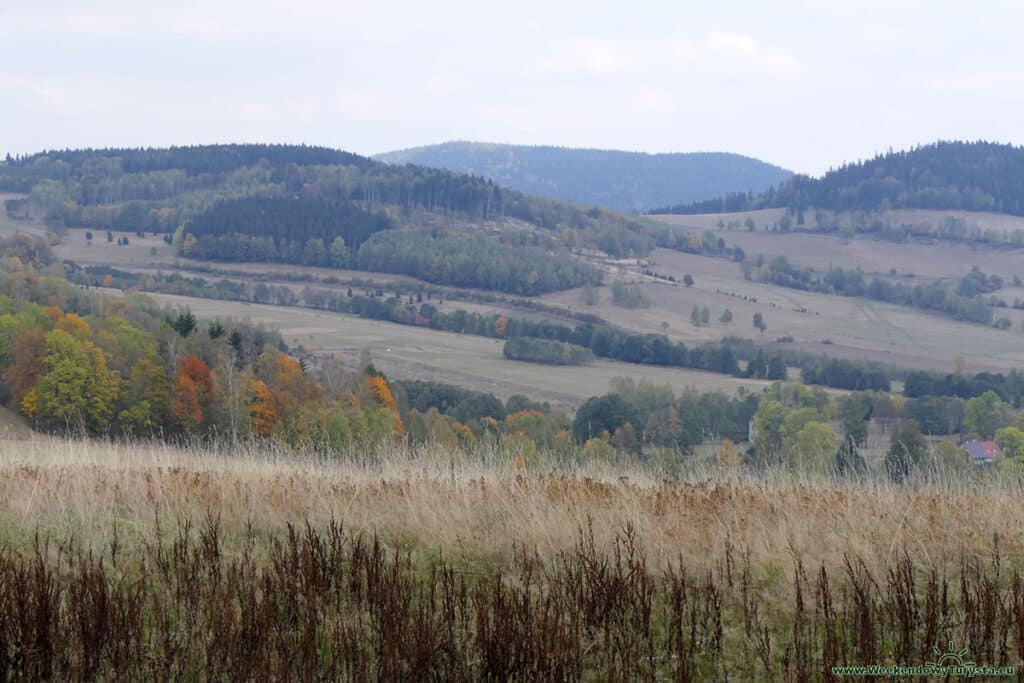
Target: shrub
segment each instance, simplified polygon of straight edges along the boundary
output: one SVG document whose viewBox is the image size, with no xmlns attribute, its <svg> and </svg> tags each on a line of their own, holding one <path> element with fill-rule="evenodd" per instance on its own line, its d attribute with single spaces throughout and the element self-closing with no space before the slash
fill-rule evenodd
<svg viewBox="0 0 1024 683">
<path fill-rule="evenodd" d="M 594 353 L 586 348 L 574 344 L 538 338 L 524 337 L 519 337 L 506 341 L 503 351 L 505 357 L 509 359 L 553 365 L 583 365 L 591 363 L 594 359 Z"/>
</svg>

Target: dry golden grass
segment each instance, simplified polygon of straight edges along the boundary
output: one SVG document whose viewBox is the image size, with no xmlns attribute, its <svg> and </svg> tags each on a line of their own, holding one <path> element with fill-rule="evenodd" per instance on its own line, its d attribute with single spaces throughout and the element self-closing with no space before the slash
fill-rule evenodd
<svg viewBox="0 0 1024 683">
<path fill-rule="evenodd" d="M 391 446 L 356 449 L 333 462 L 250 447 L 223 451 L 39 439 L 0 442 L 0 606 L 0 678 L 15 680 L 708 680 L 787 681 L 834 680 L 833 666 L 881 663 L 917 666 L 951 643 L 986 665 L 1019 666 L 1024 660 L 1024 587 L 1019 487 L 968 476 L 898 488 L 878 480 L 846 485 L 776 473 L 760 477 L 693 469 L 676 482 L 663 481 L 637 467 L 582 467 L 553 462 L 519 471 L 499 446 L 484 446 L 465 454 L 441 448 L 407 449 Z"/>
<path fill-rule="evenodd" d="M 727 543 L 749 555 L 753 565 L 788 567 L 794 550 L 810 565 L 840 566 L 846 554 L 861 558 L 870 568 L 883 568 L 906 550 L 917 563 L 936 568 L 991 551 L 996 535 L 1004 557 L 1022 555 L 1024 508 L 1012 488 L 994 482 L 958 481 L 899 488 L 880 481 L 856 484 L 801 480 L 782 474 L 765 477 L 693 471 L 677 482 L 663 481 L 637 467 L 571 469 L 540 466 L 536 471 L 518 471 L 498 448 L 482 448 L 469 455 L 432 447 L 415 450 L 387 447 L 366 449 L 339 462 L 249 449 L 213 453 L 156 445 L 120 445 L 52 439 L 0 442 L 0 542 L 25 543 L 38 528 L 59 538 L 71 535 L 102 545 L 116 532 L 123 539 L 149 540 L 158 521 L 218 517 L 227 536 L 241 535 L 248 520 L 263 534 L 279 534 L 289 523 L 342 521 L 349 530 L 375 532 L 394 547 L 501 566 L 521 545 L 547 558 L 574 545 L 580 527 L 592 524 L 596 541 L 606 547 L 631 524 L 653 567 L 665 567 L 670 562 L 702 570 L 722 555 Z"/>
</svg>

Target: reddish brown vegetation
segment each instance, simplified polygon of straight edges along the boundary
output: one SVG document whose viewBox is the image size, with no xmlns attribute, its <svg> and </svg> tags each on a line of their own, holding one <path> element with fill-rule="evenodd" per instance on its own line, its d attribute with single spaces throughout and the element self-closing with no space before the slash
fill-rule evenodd
<svg viewBox="0 0 1024 683">
<path fill-rule="evenodd" d="M 254 529 L 249 528 L 240 553 L 228 559 L 218 521 L 210 518 L 198 532 L 184 522 L 169 540 L 161 534 L 141 552 L 129 556 L 115 539 L 101 555 L 72 545 L 55 548 L 37 539 L 33 554 L 0 551 L 0 666 L 4 679 L 405 680 L 572 680 L 595 675 L 604 680 L 709 680 L 831 680 L 832 665 L 893 661 L 918 665 L 951 642 L 969 649 L 974 660 L 992 665 L 1018 664 L 1024 657 L 1024 584 L 1017 570 L 1004 570 L 997 548 L 985 563 L 964 557 L 955 579 L 915 565 L 908 555 L 898 559 L 879 577 L 853 557 L 842 566 L 808 573 L 798 555 L 792 559 L 792 602 L 774 603 L 746 554 L 727 546 L 715 569 L 697 576 L 673 567 L 661 574 L 649 570 L 632 528 L 626 528 L 607 553 L 597 548 L 589 530 L 581 530 L 576 545 L 546 562 L 522 549 L 507 568 L 472 576 L 447 559 L 427 561 L 387 549 L 380 538 L 348 533 L 335 523 L 321 530 L 291 527 L 262 554 L 256 550 Z"/>
</svg>

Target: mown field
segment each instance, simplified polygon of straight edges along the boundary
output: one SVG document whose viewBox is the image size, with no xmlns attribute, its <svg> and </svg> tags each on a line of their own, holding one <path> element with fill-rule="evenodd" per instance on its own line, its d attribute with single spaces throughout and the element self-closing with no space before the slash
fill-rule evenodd
<svg viewBox="0 0 1024 683">
<path fill-rule="evenodd" d="M 690 288 L 644 279 L 642 285 L 650 301 L 650 307 L 630 309 L 615 305 L 608 287 L 603 287 L 598 306 L 584 306 L 579 290 L 561 292 L 543 297 L 544 301 L 601 316 L 612 323 L 628 328 L 661 331 L 666 321 L 669 336 L 686 341 L 716 340 L 728 334 L 770 342 L 787 335 L 795 339 L 787 347 L 847 358 L 863 358 L 913 368 L 949 371 L 955 357 L 963 357 L 973 371 L 1004 371 L 1024 364 L 1024 347 L 1021 335 L 1024 312 L 1001 308 L 996 315 L 1010 317 L 1015 327 L 1006 331 L 955 320 L 917 309 L 863 299 L 814 293 L 745 280 L 740 265 L 726 260 L 660 249 L 653 252 L 651 270 L 680 279 L 690 273 L 696 282 Z M 693 306 L 709 307 L 710 325 L 696 327 L 690 318 Z M 761 313 L 768 327 L 763 336 L 751 325 L 754 313 Z M 728 308 L 733 314 L 732 324 L 719 323 L 719 316 Z M 800 252 L 791 252 L 790 259 L 802 264 Z M 640 281 L 635 273 L 626 279 Z M 803 240 L 818 239 L 801 235 Z"/>
<path fill-rule="evenodd" d="M 833 665 L 921 664 L 948 650 L 968 650 L 971 661 L 993 667 L 1024 663 L 1024 585 L 1020 574 L 1024 517 L 1015 484 L 982 479 L 925 482 L 899 487 L 880 481 L 849 483 L 696 470 L 670 482 L 633 464 L 533 461 L 520 468 L 500 446 L 481 446 L 470 452 L 369 445 L 329 460 L 244 447 L 210 450 L 49 440 L 0 443 L 0 667 L 5 679 L 614 680 L 830 680 Z"/>
<path fill-rule="evenodd" d="M 670 385 L 677 393 L 686 388 L 734 393 L 742 387 L 749 391 L 758 391 L 769 382 L 687 369 L 644 366 L 600 359 L 587 366 L 551 366 L 506 360 L 502 353 L 502 341 L 360 318 L 356 316 L 301 308 L 233 302 L 172 295 L 152 294 L 153 299 L 162 304 L 189 308 L 200 318 L 232 317 L 264 323 L 278 330 L 289 344 L 324 353 L 340 353 L 356 362 L 365 350 L 369 352 L 373 363 L 390 376 L 444 382 L 493 393 L 502 398 L 517 394 L 548 401 L 559 408 L 574 409 L 587 398 L 607 393 L 612 378 L 629 376 L 638 382 L 645 380 L 661 385 Z"/>
</svg>

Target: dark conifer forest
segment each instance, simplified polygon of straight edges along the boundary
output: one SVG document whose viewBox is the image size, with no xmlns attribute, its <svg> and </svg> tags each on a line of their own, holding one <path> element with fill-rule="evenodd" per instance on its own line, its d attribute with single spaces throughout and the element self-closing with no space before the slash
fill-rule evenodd
<svg viewBox="0 0 1024 683">
<path fill-rule="evenodd" d="M 745 211 L 766 208 L 790 208 L 796 211 L 808 208 L 873 211 L 894 208 L 907 208 L 984 211 L 1024 216 L 1024 148 L 1012 145 L 983 142 L 943 141 L 903 151 L 889 152 L 867 160 L 845 165 L 818 178 L 799 175 L 761 194 L 739 193 L 728 194 L 710 200 L 679 204 L 651 212 L 689 214 Z"/>
</svg>

